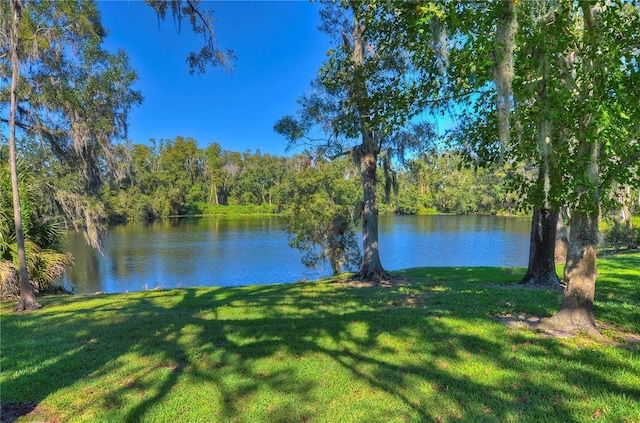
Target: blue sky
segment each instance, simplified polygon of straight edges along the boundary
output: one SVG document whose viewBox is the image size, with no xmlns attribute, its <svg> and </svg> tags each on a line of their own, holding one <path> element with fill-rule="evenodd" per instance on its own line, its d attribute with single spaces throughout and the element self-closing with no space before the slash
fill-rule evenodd
<svg viewBox="0 0 640 423">
<path fill-rule="evenodd" d="M 190 51 L 198 51 L 202 44 L 202 36 L 191 33 L 188 23 L 183 24 L 180 34 L 171 17 L 159 23 L 154 11 L 139 1 L 112 1 L 102 0 L 98 2 L 103 24 L 110 32 L 103 45 L 109 50 L 122 49 L 126 51 L 140 78 L 135 88 L 141 91 L 145 99 L 142 105 L 134 109 L 129 118 L 129 138 L 135 143 L 147 143 L 150 138 L 174 139 L 177 135 L 194 138 L 203 147 L 217 141 L 223 149 L 243 152 L 249 150 L 285 156 L 286 141 L 272 130 L 276 120 L 287 114 L 294 114 L 297 109 L 296 99 L 305 92 L 326 57 L 330 44 L 327 36 L 318 30 L 320 4 L 306 1 L 204 1 L 201 5 L 213 10 L 216 34 L 220 48 L 231 48 L 237 57 L 233 74 L 214 67 L 202 75 L 190 75 L 186 59 Z"/>
</svg>

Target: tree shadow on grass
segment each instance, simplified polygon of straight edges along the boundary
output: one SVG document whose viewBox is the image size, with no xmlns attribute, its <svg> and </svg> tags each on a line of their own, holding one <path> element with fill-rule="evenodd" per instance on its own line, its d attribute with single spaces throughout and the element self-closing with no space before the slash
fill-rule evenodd
<svg viewBox="0 0 640 423">
<path fill-rule="evenodd" d="M 3 318 L 3 373 L 11 376 L 2 378 L 3 401 L 43 403 L 44 419 L 136 421 L 258 421 L 281 422 L 335 419 L 357 421 L 519 421 L 521 414 L 532 420 L 550 418 L 569 422 L 581 420 L 570 400 L 588 390 L 591 395 L 638 398 L 640 391 L 606 378 L 607 372 L 635 372 L 639 369 L 622 358 L 614 361 L 602 351 L 575 350 L 556 341 L 538 339 L 495 325 L 490 334 L 476 332 L 473 327 L 488 324 L 487 307 L 470 307 L 470 302 L 503 301 L 498 297 L 510 294 L 485 288 L 472 294 L 453 289 L 434 290 L 432 286 L 384 288 L 355 288 L 316 284 L 295 284 L 243 288 L 153 291 L 129 297 L 71 298 L 66 307 L 54 308 L 61 300 L 48 297 L 42 311 Z M 560 367 L 548 357 L 560 357 Z"/>
</svg>

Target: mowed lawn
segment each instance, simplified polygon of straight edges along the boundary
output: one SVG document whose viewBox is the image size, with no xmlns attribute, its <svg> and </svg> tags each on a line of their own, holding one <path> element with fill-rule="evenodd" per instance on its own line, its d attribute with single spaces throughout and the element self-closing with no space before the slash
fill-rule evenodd
<svg viewBox="0 0 640 423">
<path fill-rule="evenodd" d="M 561 422 L 640 422 L 640 346 L 629 334 L 640 334 L 640 252 L 600 258 L 596 313 L 603 335 L 616 343 L 602 345 L 585 338 L 550 338 L 526 329 L 508 328 L 499 317 L 551 316 L 559 307 L 561 295 L 558 291 L 522 288 L 515 284 L 525 270 L 490 268 L 425 268 L 394 272 L 406 284 L 390 287 L 355 287 L 331 280 L 303 283 L 245 287 L 162 290 L 115 295 L 41 297 L 42 310 L 14 316 L 12 303 L 0 306 L 1 338 L 0 381 L 3 421 L 25 422 Z"/>
</svg>

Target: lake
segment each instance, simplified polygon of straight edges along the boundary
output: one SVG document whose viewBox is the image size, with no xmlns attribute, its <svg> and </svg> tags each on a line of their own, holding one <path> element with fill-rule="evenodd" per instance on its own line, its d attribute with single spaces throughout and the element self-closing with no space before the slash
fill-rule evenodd
<svg viewBox="0 0 640 423">
<path fill-rule="evenodd" d="M 79 294 L 102 291 L 110 293 L 150 289 L 201 286 L 234 286 L 288 282 L 315 279 L 331 275 L 330 267 L 309 270 L 300 262 L 301 252 L 288 246 L 288 238 L 283 230 L 285 222 L 280 218 L 200 218 L 166 220 L 148 223 L 138 222 L 112 227 L 104 245 L 104 255 L 87 247 L 81 234 L 70 232 L 66 249 L 74 255 L 75 265 L 64 274 L 63 283 Z M 381 261 L 386 270 L 392 270 L 429 266 L 485 266 L 526 267 L 528 261 L 530 219 L 489 216 L 380 216 L 379 238 Z"/>
</svg>

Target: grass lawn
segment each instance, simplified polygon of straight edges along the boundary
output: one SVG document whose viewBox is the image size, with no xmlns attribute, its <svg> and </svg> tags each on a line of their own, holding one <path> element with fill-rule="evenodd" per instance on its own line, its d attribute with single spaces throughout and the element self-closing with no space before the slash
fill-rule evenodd
<svg viewBox="0 0 640 423">
<path fill-rule="evenodd" d="M 561 296 L 557 291 L 521 288 L 513 284 L 524 274 L 524 269 L 476 268 L 420 268 L 393 273 L 408 280 L 405 285 L 378 288 L 349 286 L 329 280 L 314 282 L 250 287 L 161 290 L 117 295 L 39 297 L 43 309 L 14 316 L 10 302 L 0 305 L 1 333 L 0 392 L 5 421 L 32 422 L 445 422 L 640 422 L 640 344 L 622 340 L 621 332 L 640 334 L 640 252 L 603 258 L 599 262 L 596 315 L 605 337 L 619 341 L 614 345 L 599 345 L 585 338 L 547 338 L 529 330 L 508 328 L 495 317 L 552 315 L 559 307 Z"/>
</svg>

